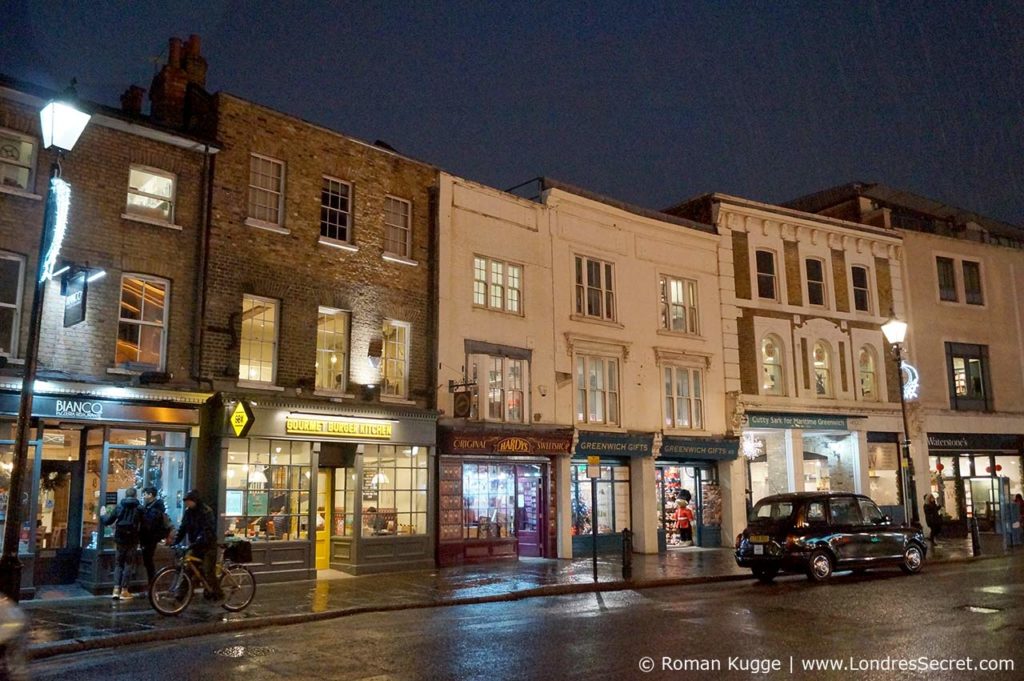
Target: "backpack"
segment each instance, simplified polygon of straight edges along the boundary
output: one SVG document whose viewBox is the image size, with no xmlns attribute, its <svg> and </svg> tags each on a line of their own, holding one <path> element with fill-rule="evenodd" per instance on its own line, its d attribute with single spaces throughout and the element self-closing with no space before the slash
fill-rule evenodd
<svg viewBox="0 0 1024 681">
<path fill-rule="evenodd" d="M 139 504 L 123 505 L 121 509 L 117 520 L 115 524 L 115 541 L 119 543 L 132 543 L 137 542 L 141 525 L 141 517 Z"/>
</svg>

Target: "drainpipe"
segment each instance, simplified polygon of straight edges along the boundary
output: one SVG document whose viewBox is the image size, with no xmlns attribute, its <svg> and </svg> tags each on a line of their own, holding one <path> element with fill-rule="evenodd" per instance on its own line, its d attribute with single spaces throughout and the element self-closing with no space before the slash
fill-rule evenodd
<svg viewBox="0 0 1024 681">
<path fill-rule="evenodd" d="M 202 357 L 204 338 L 207 300 L 206 289 L 209 247 L 211 238 L 212 184 L 214 158 L 210 151 L 210 143 L 204 143 L 203 178 L 201 196 L 202 238 L 197 249 L 195 274 L 196 302 L 194 312 L 193 345 L 191 378 L 199 388 L 204 380 L 202 376 Z"/>
</svg>

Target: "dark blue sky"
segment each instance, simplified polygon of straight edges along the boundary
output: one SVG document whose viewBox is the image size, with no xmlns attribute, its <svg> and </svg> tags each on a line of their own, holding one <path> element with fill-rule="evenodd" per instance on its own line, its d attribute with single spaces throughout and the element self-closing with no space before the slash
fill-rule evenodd
<svg viewBox="0 0 1024 681">
<path fill-rule="evenodd" d="M 77 75 L 82 96 L 114 105 L 128 83 L 149 86 L 157 61 L 166 58 L 168 37 L 199 33 L 209 65 L 208 90 L 224 90 L 368 141 L 383 139 L 399 150 L 463 176 L 503 189 L 542 174 L 640 205 L 659 208 L 706 191 L 722 191 L 765 201 L 780 201 L 850 180 L 878 181 L 1024 226 L 1024 2 L 590 2 L 249 2 L 209 0 L 205 2 L 49 2 L 41 0 L 0 0 L 0 71 L 56 88 Z"/>
</svg>

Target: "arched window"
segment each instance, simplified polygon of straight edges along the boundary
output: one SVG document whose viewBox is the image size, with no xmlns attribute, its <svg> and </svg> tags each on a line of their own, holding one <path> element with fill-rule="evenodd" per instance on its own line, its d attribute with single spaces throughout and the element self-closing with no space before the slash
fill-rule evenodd
<svg viewBox="0 0 1024 681">
<path fill-rule="evenodd" d="M 778 338 L 773 335 L 769 335 L 762 340 L 761 347 L 762 371 L 761 394 L 770 395 L 785 395 L 785 388 L 782 355 L 782 345 Z"/>
<path fill-rule="evenodd" d="M 833 397 L 831 369 L 832 364 L 830 351 L 827 345 L 823 341 L 818 341 L 814 344 L 813 351 L 813 362 L 815 382 L 815 394 L 819 397 Z"/>
<path fill-rule="evenodd" d="M 877 363 L 874 349 L 869 346 L 862 346 L 858 354 L 858 364 L 860 395 L 861 399 L 868 401 L 877 401 L 879 397 L 877 382 L 876 369 Z"/>
</svg>

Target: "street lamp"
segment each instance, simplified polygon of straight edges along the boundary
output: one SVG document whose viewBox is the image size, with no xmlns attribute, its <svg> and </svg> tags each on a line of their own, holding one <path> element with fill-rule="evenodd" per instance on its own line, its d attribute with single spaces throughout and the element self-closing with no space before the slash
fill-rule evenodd
<svg viewBox="0 0 1024 681">
<path fill-rule="evenodd" d="M 902 348 L 907 332 L 908 324 L 892 315 L 888 321 L 882 325 L 881 329 L 887 341 L 891 344 L 893 357 L 896 362 L 899 379 L 899 392 L 902 415 L 903 433 L 902 452 L 901 456 L 903 463 L 903 496 L 905 516 L 909 517 L 912 524 L 919 524 L 920 520 L 918 511 L 916 487 L 914 476 L 914 464 L 911 456 L 910 441 L 903 372 Z"/>
<path fill-rule="evenodd" d="M 63 96 L 48 103 L 39 113 L 44 148 L 55 147 L 56 154 L 50 168 L 49 183 L 41 233 L 24 366 L 24 371 L 18 416 L 13 465 L 11 472 L 2 553 L 0 557 L 0 592 L 15 602 L 20 600 L 22 565 L 18 555 L 22 518 L 22 499 L 28 467 L 27 454 L 30 435 L 35 381 L 38 361 L 38 349 L 45 285 L 52 275 L 58 258 L 65 231 L 70 200 L 70 187 L 61 177 L 60 159 L 73 148 L 91 116 L 75 107 L 74 80 L 71 85 Z"/>
</svg>

